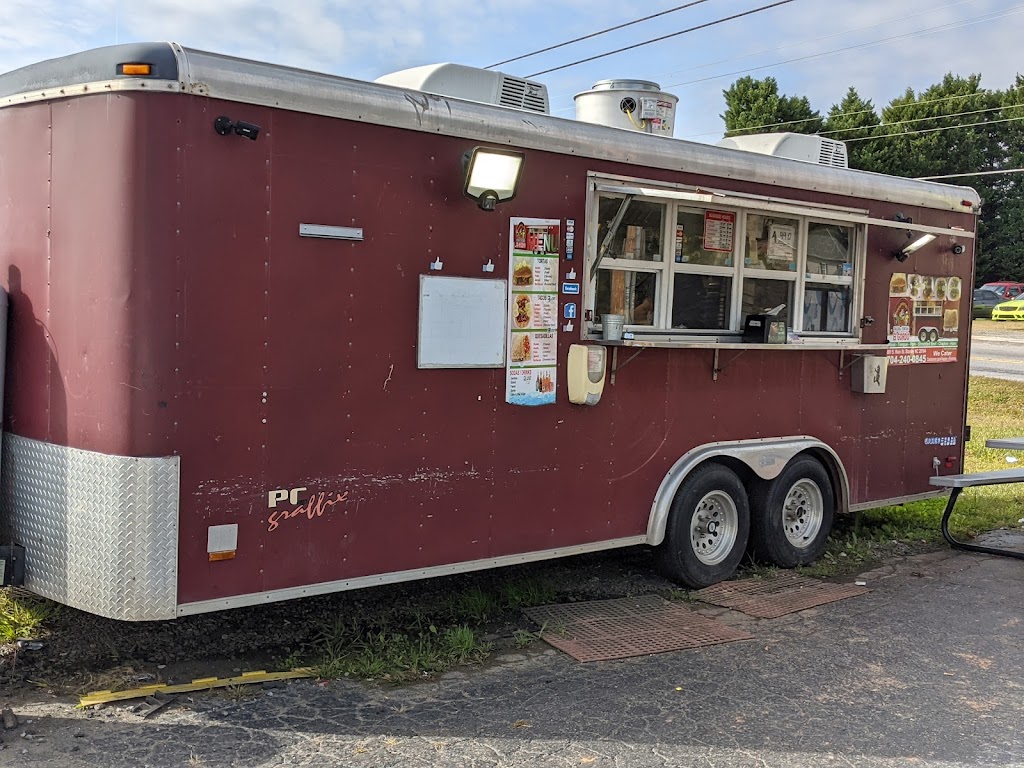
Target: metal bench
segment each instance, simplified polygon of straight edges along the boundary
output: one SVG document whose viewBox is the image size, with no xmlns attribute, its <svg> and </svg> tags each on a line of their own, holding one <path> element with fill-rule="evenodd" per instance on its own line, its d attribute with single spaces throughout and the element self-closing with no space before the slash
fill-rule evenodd
<svg viewBox="0 0 1024 768">
<path fill-rule="evenodd" d="M 964 488 L 1024 482 L 1024 468 L 932 477 L 929 484 L 938 487 L 949 487 L 951 491 L 941 522 L 941 530 L 945 539 L 953 548 L 968 551 L 1024 559 L 1024 552 L 987 547 L 961 542 L 953 538 L 948 529 L 948 523 L 957 499 Z"/>
</svg>

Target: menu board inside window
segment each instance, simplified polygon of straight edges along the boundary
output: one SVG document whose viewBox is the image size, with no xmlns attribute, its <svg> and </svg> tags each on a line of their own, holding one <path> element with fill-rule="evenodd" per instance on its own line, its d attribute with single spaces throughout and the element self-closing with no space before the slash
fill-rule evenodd
<svg viewBox="0 0 1024 768">
<path fill-rule="evenodd" d="M 734 247 L 736 213 L 708 210 L 704 214 L 704 239 L 703 248 L 708 251 L 726 252 L 731 253 Z"/>
</svg>

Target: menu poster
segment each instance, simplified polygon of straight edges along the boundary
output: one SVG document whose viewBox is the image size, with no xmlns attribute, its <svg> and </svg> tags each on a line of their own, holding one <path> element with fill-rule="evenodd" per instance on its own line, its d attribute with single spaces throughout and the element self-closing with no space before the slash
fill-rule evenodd
<svg viewBox="0 0 1024 768">
<path fill-rule="evenodd" d="M 963 287 L 961 278 L 954 276 L 932 276 L 894 272 L 889 284 L 888 335 L 889 349 L 887 353 L 890 365 L 956 362 L 959 342 L 960 302 Z"/>
<path fill-rule="evenodd" d="M 703 250 L 732 253 L 734 246 L 734 236 L 736 217 L 736 213 L 708 210 L 705 213 Z"/>
<path fill-rule="evenodd" d="M 559 256 L 561 244 L 561 225 L 558 219 L 512 218 L 510 222 L 509 305 L 506 402 L 516 405 L 533 406 L 554 404 L 556 396 Z"/>
</svg>

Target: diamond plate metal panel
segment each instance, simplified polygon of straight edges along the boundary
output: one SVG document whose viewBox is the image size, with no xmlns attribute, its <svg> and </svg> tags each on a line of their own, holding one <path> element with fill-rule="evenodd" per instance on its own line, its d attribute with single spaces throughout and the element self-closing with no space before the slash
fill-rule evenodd
<svg viewBox="0 0 1024 768">
<path fill-rule="evenodd" d="M 26 589 L 61 603 L 112 619 L 136 621 L 175 618 L 177 597 L 177 544 L 179 476 L 179 457 L 143 458 L 114 456 L 55 445 L 4 433 L 0 477 L 3 523 L 8 538 L 26 547 Z"/>
</svg>

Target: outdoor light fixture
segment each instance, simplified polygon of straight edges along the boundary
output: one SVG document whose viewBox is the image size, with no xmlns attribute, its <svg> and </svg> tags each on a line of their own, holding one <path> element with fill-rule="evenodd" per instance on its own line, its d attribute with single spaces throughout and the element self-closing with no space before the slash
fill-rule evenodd
<svg viewBox="0 0 1024 768">
<path fill-rule="evenodd" d="M 477 201 L 479 207 L 486 211 L 493 211 L 498 203 L 510 200 L 515 197 L 524 161 L 524 153 L 518 151 L 483 147 L 476 147 L 464 155 L 463 160 L 465 182 L 464 191 L 467 196 Z"/>
<path fill-rule="evenodd" d="M 894 255 L 897 261 L 903 262 L 912 254 L 929 243 L 936 239 L 936 235 L 932 234 L 924 234 L 903 248 Z M 908 236 L 913 237 L 912 233 L 908 231 Z"/>
</svg>

